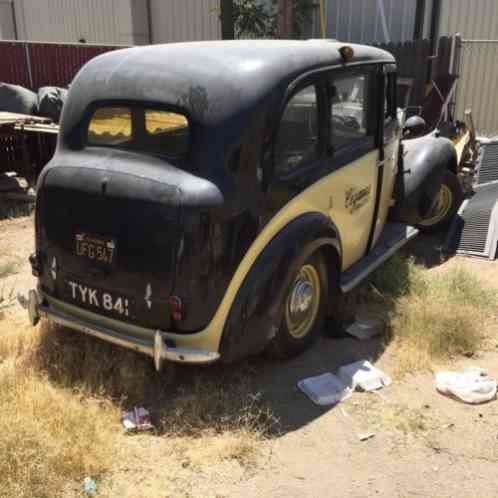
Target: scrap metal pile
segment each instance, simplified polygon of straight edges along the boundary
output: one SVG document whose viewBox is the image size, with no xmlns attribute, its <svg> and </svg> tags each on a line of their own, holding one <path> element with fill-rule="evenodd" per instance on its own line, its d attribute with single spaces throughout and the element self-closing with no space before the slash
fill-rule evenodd
<svg viewBox="0 0 498 498">
<path fill-rule="evenodd" d="M 42 87 L 36 93 L 19 86 L 0 83 L 0 200 L 33 200 L 33 189 L 38 175 L 43 167 L 50 159 L 54 153 L 59 128 L 57 123 L 59 119 L 66 96 L 67 90 L 54 87 Z"/>
</svg>

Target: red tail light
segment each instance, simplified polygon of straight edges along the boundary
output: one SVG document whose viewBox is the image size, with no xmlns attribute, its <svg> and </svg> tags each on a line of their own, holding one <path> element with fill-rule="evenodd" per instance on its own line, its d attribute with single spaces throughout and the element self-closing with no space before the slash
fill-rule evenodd
<svg viewBox="0 0 498 498">
<path fill-rule="evenodd" d="M 168 300 L 168 302 L 170 309 L 171 316 L 174 321 L 179 321 L 183 319 L 182 304 L 182 302 L 180 298 L 176 296 L 171 296 Z"/>
</svg>

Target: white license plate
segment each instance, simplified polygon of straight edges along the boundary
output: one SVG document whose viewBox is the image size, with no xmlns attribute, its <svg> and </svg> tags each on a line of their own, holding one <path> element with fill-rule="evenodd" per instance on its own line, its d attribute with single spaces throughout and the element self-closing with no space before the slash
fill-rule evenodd
<svg viewBox="0 0 498 498">
<path fill-rule="evenodd" d="M 74 281 L 67 281 L 67 285 L 69 286 L 69 292 L 73 300 L 92 308 L 103 310 L 117 315 L 126 317 L 130 316 L 130 300 L 125 297 L 99 289 L 87 286 Z"/>
</svg>

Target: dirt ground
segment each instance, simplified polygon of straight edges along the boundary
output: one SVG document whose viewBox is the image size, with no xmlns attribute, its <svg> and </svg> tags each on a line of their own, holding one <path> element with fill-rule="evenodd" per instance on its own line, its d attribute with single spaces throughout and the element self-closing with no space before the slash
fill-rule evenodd
<svg viewBox="0 0 498 498">
<path fill-rule="evenodd" d="M 118 496 L 122 498 L 211 497 L 371 497 L 414 497 L 489 498 L 498 496 L 498 400 L 479 406 L 464 405 L 435 392 L 433 374 L 429 372 L 394 379 L 393 385 L 375 394 L 355 393 L 352 398 L 334 408 L 324 409 L 315 406 L 296 389 L 296 382 L 302 378 L 336 370 L 339 366 L 366 357 L 389 374 L 395 362 L 394 352 L 376 340 L 361 342 L 349 338 L 323 339 L 311 350 L 294 360 L 282 363 L 259 357 L 250 361 L 256 395 L 264 399 L 280 421 L 279 430 L 260 443 L 260 452 L 256 462 L 247 467 L 236 461 L 226 461 L 211 469 L 210 465 L 192 466 L 180 461 L 173 467 L 163 464 L 168 447 L 163 437 L 152 435 L 132 437 L 120 435 L 120 448 L 113 470 L 99 485 L 98 496 Z M 34 283 L 26 260 L 33 246 L 32 217 L 0 222 L 0 265 L 7 258 L 18 262 L 17 273 L 0 279 L 0 288 L 9 289 L 10 295 L 27 289 Z M 442 264 L 425 247 L 437 245 L 437 240 L 428 239 L 415 243 L 410 249 L 417 258 L 439 273 L 456 264 L 469 269 L 487 284 L 498 289 L 498 263 L 456 258 Z M 488 369 L 492 376 L 498 377 L 498 336 L 496 344 L 476 357 L 461 359 L 451 365 L 452 370 L 474 365 Z M 0 318 L 0 341 L 3 327 L 27 327 L 23 310 L 14 302 Z M 375 432 L 371 439 L 360 441 L 358 433 Z M 182 375 L 182 367 L 177 367 L 176 375 Z M 70 496 L 80 496 L 78 491 Z"/>
</svg>

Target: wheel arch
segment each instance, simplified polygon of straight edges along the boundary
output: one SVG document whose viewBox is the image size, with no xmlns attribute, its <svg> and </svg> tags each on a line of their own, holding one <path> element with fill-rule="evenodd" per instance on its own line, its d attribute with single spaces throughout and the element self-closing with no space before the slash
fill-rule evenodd
<svg viewBox="0 0 498 498">
<path fill-rule="evenodd" d="M 245 276 L 228 313 L 223 330 L 219 349 L 222 361 L 230 362 L 262 350 L 275 334 L 280 322 L 284 298 L 291 278 L 299 265 L 317 251 L 321 252 L 325 261 L 329 278 L 337 278 L 338 271 L 330 265 L 336 265 L 340 269 L 342 252 L 339 232 L 335 224 L 324 214 L 317 212 L 303 214 L 292 220 L 274 236 L 258 256 Z"/>
</svg>

